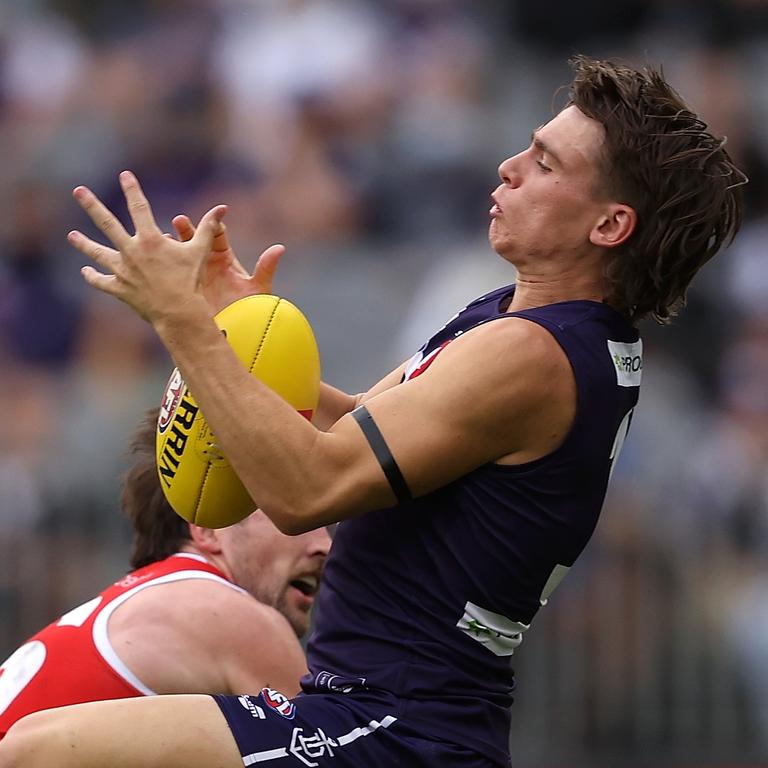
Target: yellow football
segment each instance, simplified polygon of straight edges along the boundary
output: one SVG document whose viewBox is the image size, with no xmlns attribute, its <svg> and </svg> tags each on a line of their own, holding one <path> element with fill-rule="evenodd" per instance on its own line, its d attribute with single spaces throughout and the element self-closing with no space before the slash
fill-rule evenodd
<svg viewBox="0 0 768 768">
<path fill-rule="evenodd" d="M 252 512 L 256 505 L 216 444 L 216 440 L 179 371 L 175 369 L 171 375 L 161 404 L 156 433 L 156 459 L 162 489 L 172 508 L 182 517 L 190 522 L 209 528 L 219 528 L 234 524 Z M 310 420 L 319 399 L 320 371 L 319 354 L 312 329 L 303 314 L 290 301 L 271 295 L 254 295 L 235 301 L 217 314 L 215 319 L 239 359 L 249 371 Z"/>
</svg>

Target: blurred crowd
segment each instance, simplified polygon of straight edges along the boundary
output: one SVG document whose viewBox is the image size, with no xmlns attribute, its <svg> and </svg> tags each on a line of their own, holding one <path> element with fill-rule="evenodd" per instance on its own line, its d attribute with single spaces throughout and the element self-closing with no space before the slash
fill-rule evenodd
<svg viewBox="0 0 768 768">
<path fill-rule="evenodd" d="M 142 410 L 156 403 L 171 364 L 153 335 L 124 307 L 83 287 L 78 271 L 81 259 L 65 242 L 72 227 L 96 234 L 69 195 L 76 184 L 87 184 L 124 218 L 116 177 L 124 167 L 136 171 L 164 229 L 177 212 L 197 217 L 214 203 L 228 202 L 230 236 L 247 266 L 272 241 L 287 244 L 286 283 L 310 307 L 327 372 L 337 385 L 353 389 L 377 378 L 413 351 L 402 346 L 431 324 L 440 325 L 458 306 L 442 309 L 446 295 L 468 299 L 506 278 L 488 275 L 483 240 L 497 163 L 528 144 L 531 129 L 548 119 L 566 98 L 555 90 L 570 79 L 566 59 L 574 52 L 662 64 L 668 78 L 727 143 L 748 174 L 747 219 L 736 243 L 701 272 L 682 316 L 670 328 L 644 327 L 648 359 L 641 402 L 596 539 L 530 645 L 600 649 L 597 688 L 557 693 L 565 724 L 573 702 L 583 727 L 563 726 L 563 749 L 595 766 L 611 748 L 611 765 L 629 764 L 642 748 L 684 763 L 686 744 L 720 758 L 768 760 L 768 130 L 768 2 L 764 0 L 549 0 L 139 0 L 2 0 L 0 15 L 0 413 L 0 658 L 33 627 L 88 593 L 95 577 L 120 571 L 126 531 L 117 514 L 117 489 L 129 432 Z M 548 665 L 522 648 L 520 711 Z M 338 309 L 343 300 L 372 316 L 352 325 Z M 523 765 L 546 764 L 547 753 L 522 749 Z"/>
</svg>

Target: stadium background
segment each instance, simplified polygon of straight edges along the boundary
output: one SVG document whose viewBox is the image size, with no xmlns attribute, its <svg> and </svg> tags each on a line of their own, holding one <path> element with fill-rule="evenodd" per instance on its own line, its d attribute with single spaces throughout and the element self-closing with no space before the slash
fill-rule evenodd
<svg viewBox="0 0 768 768">
<path fill-rule="evenodd" d="M 116 174 L 126 166 L 138 172 L 163 227 L 179 211 L 197 216 L 213 202 L 229 202 L 230 235 L 247 265 L 270 242 L 283 241 L 290 249 L 276 285 L 303 308 L 316 330 L 327 380 L 351 391 L 363 388 L 409 355 L 466 300 L 511 278 L 484 240 L 497 162 L 527 144 L 531 129 L 552 115 L 554 89 L 570 79 L 564 61 L 572 50 L 663 63 L 667 76 L 728 142 L 749 173 L 748 218 L 739 242 L 701 273 L 684 314 L 671 328 L 645 327 L 647 360 L 641 404 L 596 536 L 582 559 L 538 618 L 514 661 L 519 680 L 512 748 L 519 768 L 554 766 L 768 766 L 768 273 L 765 256 L 768 240 L 768 4 L 762 0 L 551 0 L 546 3 L 454 0 L 3 0 L 0 10 L 0 528 L 0 659 L 33 630 L 125 570 L 128 530 L 117 514 L 116 494 L 128 436 L 140 412 L 158 402 L 170 363 L 148 328 L 115 301 L 85 290 L 77 271 L 82 259 L 64 240 L 67 230 L 87 225 L 69 192 L 76 183 L 86 183 L 119 208 Z"/>
</svg>

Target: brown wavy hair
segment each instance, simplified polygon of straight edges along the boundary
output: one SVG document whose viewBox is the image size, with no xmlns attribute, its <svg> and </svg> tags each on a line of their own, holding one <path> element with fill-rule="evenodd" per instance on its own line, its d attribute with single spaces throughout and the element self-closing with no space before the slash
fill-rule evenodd
<svg viewBox="0 0 768 768">
<path fill-rule="evenodd" d="M 640 70 L 615 62 L 578 56 L 569 61 L 575 74 L 570 90 L 570 103 L 603 125 L 605 132 L 598 193 L 632 206 L 638 217 L 637 229 L 626 242 L 612 251 L 604 272 L 607 286 L 606 300 L 634 322 L 649 316 L 664 324 L 684 304 L 687 287 L 698 270 L 736 235 L 742 221 L 743 207 L 740 186 L 748 180 L 732 161 L 725 147 L 726 140 L 709 133 L 706 123 L 690 110 L 664 78 L 661 71 L 648 66 Z"/>
<path fill-rule="evenodd" d="M 157 471 L 155 453 L 155 437 L 159 408 L 146 411 L 131 440 L 129 450 L 133 460 L 123 479 L 120 502 L 122 512 L 132 524 L 133 538 L 130 562 L 132 568 L 136 569 L 165 558 L 177 552 L 184 543 L 190 540 L 188 523 L 173 511 L 164 496 Z"/>
</svg>

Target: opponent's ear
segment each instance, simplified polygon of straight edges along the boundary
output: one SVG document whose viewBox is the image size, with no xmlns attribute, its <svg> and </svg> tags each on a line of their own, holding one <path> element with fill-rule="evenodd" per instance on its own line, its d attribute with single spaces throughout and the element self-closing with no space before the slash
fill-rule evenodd
<svg viewBox="0 0 768 768">
<path fill-rule="evenodd" d="M 637 213 L 631 206 L 624 204 L 612 204 L 607 211 L 602 214 L 590 233 L 590 243 L 601 247 L 612 248 L 622 244 L 633 234 L 637 225 Z"/>
<path fill-rule="evenodd" d="M 190 537 L 193 543 L 203 554 L 216 555 L 222 552 L 221 544 L 216 530 L 202 527 L 189 523 Z"/>
</svg>

